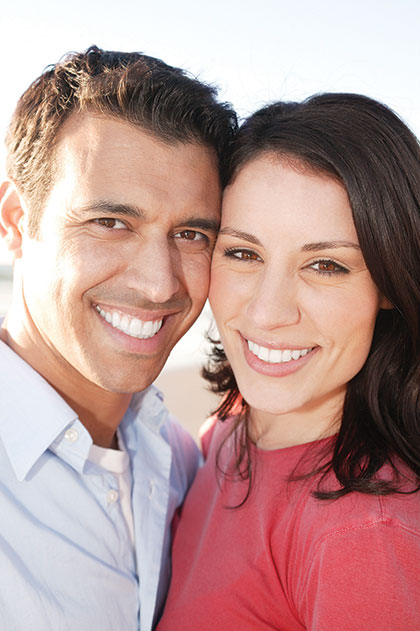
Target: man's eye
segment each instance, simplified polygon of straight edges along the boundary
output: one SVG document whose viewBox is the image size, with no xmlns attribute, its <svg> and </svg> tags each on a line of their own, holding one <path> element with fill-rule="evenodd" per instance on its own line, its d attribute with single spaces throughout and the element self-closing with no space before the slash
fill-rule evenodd
<svg viewBox="0 0 420 631">
<path fill-rule="evenodd" d="M 118 219 L 114 218 L 110 218 L 104 217 L 106 218 L 98 218 L 94 220 L 94 222 L 106 228 L 119 230 L 120 229 L 126 229 L 126 226 L 124 222 Z"/>
<path fill-rule="evenodd" d="M 174 238 L 181 239 L 189 241 L 198 241 L 205 240 L 208 238 L 203 233 L 193 230 L 183 230 L 174 234 Z"/>
</svg>

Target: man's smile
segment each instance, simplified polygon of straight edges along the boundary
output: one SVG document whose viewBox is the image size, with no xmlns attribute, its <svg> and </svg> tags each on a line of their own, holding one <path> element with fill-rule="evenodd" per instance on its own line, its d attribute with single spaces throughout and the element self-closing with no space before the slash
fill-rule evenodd
<svg viewBox="0 0 420 631">
<path fill-rule="evenodd" d="M 155 320 L 142 320 L 117 310 L 104 310 L 100 305 L 96 305 L 96 309 L 102 318 L 113 327 L 132 337 L 140 339 L 145 339 L 153 337 L 160 329 L 163 323 L 163 319 Z"/>
</svg>

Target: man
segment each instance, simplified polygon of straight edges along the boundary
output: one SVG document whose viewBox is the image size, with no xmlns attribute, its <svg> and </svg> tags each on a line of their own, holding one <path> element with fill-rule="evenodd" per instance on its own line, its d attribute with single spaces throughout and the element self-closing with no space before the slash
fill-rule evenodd
<svg viewBox="0 0 420 631">
<path fill-rule="evenodd" d="M 135 53 L 114 53 L 93 47 L 82 54 L 73 54 L 44 72 L 21 97 L 11 123 L 6 141 L 8 180 L 0 187 L 1 232 L 15 258 L 12 305 L 1 327 L 0 367 L 2 378 L 0 405 L 0 607 L 3 629 L 149 631 L 164 602 L 169 573 L 170 522 L 196 472 L 197 454 L 192 441 L 168 416 L 158 392 L 149 386 L 160 372 L 173 346 L 198 317 L 207 296 L 210 259 L 219 219 L 221 185 L 218 171 L 236 121 L 231 108 L 216 101 L 213 90 L 158 60 Z"/>
</svg>

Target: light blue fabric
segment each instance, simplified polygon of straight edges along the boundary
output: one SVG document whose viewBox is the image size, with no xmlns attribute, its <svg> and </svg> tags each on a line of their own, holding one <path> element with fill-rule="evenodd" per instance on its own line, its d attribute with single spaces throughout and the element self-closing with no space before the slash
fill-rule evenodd
<svg viewBox="0 0 420 631">
<path fill-rule="evenodd" d="M 164 601 L 170 572 L 169 552 L 171 520 L 194 476 L 198 465 L 198 452 L 192 440 L 168 414 L 160 394 L 153 386 L 135 396 L 120 426 L 124 442 L 130 457 L 133 481 L 132 496 L 136 549 L 135 554 L 119 501 L 108 503 L 107 492 L 118 487 L 114 475 L 86 459 L 93 441 L 75 413 L 46 381 L 6 345 L 0 342 L 0 627 L 6 630 L 61 631 L 150 631 Z"/>
</svg>

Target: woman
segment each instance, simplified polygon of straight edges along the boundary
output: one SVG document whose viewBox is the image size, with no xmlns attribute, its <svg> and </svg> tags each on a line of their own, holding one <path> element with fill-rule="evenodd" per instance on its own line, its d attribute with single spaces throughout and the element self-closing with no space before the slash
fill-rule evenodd
<svg viewBox="0 0 420 631">
<path fill-rule="evenodd" d="M 324 94 L 300 103 L 279 103 L 260 110 L 243 124 L 234 144 L 220 232 L 214 253 L 210 299 L 224 349 L 216 344 L 207 378 L 225 397 L 202 437 L 206 461 L 187 499 L 175 538 L 173 581 L 160 631 L 223 630 L 420 630 L 420 618 L 420 156 L 419 145 L 410 131 L 390 109 L 365 97 L 348 94 Z"/>
</svg>

